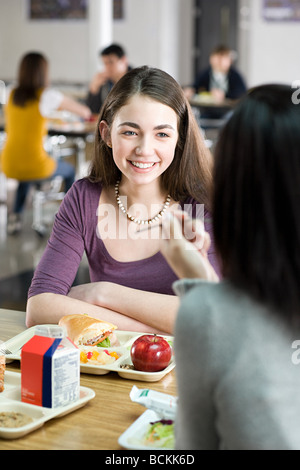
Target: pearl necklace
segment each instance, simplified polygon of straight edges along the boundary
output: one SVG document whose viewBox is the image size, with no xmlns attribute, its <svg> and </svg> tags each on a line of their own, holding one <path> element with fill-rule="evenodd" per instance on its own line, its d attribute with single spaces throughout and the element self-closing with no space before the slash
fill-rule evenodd
<svg viewBox="0 0 300 470">
<path fill-rule="evenodd" d="M 168 195 L 163 206 L 163 207 L 156 216 L 150 219 L 146 220 L 142 220 L 134 217 L 129 214 L 121 201 L 119 191 L 119 187 L 120 181 L 118 181 L 115 186 L 115 194 L 117 203 L 121 211 L 126 215 L 129 220 L 139 225 L 149 225 L 157 221 L 162 217 L 170 203 L 171 197 L 172 196 Z"/>
</svg>

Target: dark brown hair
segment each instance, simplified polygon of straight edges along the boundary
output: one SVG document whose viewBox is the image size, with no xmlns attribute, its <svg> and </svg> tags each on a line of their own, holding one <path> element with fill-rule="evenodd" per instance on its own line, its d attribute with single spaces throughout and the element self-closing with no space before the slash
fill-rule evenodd
<svg viewBox="0 0 300 470">
<path fill-rule="evenodd" d="M 100 54 L 102 56 L 114 55 L 118 57 L 119 59 L 123 58 L 126 54 L 124 48 L 121 46 L 117 44 L 111 44 L 111 45 L 103 49 Z"/>
<path fill-rule="evenodd" d="M 231 49 L 228 47 L 224 45 L 218 45 L 211 51 L 211 55 L 230 55 L 231 53 Z"/>
<path fill-rule="evenodd" d="M 38 99 L 38 92 L 46 86 L 48 65 L 46 58 L 41 54 L 36 52 L 32 52 L 25 55 L 22 59 L 19 67 L 18 80 L 18 85 L 14 91 L 13 100 L 14 104 L 20 106 L 24 106 L 28 101 Z"/>
<path fill-rule="evenodd" d="M 104 187 L 114 185 L 121 175 L 119 170 L 115 164 L 112 155 L 112 151 L 106 144 L 99 133 L 99 123 L 103 120 L 111 127 L 116 114 L 129 100 L 133 96 L 137 94 L 147 96 L 172 108 L 178 116 L 179 128 L 179 137 L 173 162 L 167 170 L 162 174 L 162 185 L 175 201 L 183 201 L 189 196 L 194 197 L 197 201 L 210 207 L 211 186 L 211 156 L 205 145 L 199 128 L 189 105 L 179 84 L 168 74 L 161 70 L 144 66 L 130 71 L 117 82 L 104 103 L 99 116 L 95 139 L 95 150 L 90 170 L 89 179 L 94 182 L 101 182 Z"/>
<path fill-rule="evenodd" d="M 292 88 L 281 85 L 265 85 L 253 89 L 240 103 L 221 134 L 215 154 L 213 213 L 214 236 L 216 248 L 223 264 L 224 276 L 259 300 L 290 316 L 294 314 L 300 315 L 300 131 L 300 106 L 292 103 Z"/>
</svg>

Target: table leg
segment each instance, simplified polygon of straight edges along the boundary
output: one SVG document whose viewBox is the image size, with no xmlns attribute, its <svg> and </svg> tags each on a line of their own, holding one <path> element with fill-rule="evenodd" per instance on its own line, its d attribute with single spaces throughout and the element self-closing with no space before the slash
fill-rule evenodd
<svg viewBox="0 0 300 470">
<path fill-rule="evenodd" d="M 86 176 L 87 171 L 86 170 L 87 163 L 86 160 L 86 142 L 84 138 L 79 137 L 75 139 L 76 149 L 77 149 L 76 153 L 77 161 L 77 169 L 76 178 L 78 179 L 83 177 Z"/>
</svg>

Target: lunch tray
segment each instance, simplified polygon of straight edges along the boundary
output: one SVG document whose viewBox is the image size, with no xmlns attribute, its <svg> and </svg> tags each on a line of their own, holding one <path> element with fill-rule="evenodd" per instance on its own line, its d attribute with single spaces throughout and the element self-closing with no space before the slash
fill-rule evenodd
<svg viewBox="0 0 300 470">
<path fill-rule="evenodd" d="M 160 420 L 161 416 L 154 411 L 148 409 L 120 436 L 118 440 L 119 445 L 125 449 L 132 450 L 173 450 L 166 447 L 161 446 L 161 447 L 149 444 L 145 444 L 144 440 L 150 423 Z"/>
<path fill-rule="evenodd" d="M 6 370 L 4 378 L 4 391 L 0 395 L 0 412 L 17 412 L 22 413 L 32 418 L 32 422 L 21 427 L 15 428 L 0 427 L 0 438 L 7 439 L 17 439 L 39 428 L 47 421 L 52 419 L 61 417 L 85 405 L 90 400 L 95 397 L 95 392 L 89 388 L 80 386 L 80 396 L 78 400 L 73 402 L 68 405 L 55 408 L 48 408 L 21 402 L 21 374 L 19 373 Z"/>
<path fill-rule="evenodd" d="M 90 363 L 80 363 L 80 372 L 95 375 L 104 375 L 114 371 L 121 377 L 127 379 L 149 382 L 155 382 L 160 380 L 175 367 L 175 360 L 173 354 L 169 364 L 164 370 L 156 372 L 145 372 L 132 369 L 123 369 L 122 366 L 127 365 L 132 368 L 132 362 L 130 356 L 130 350 L 133 343 L 137 338 L 145 333 L 130 332 L 130 331 L 115 330 L 115 333 L 119 341 L 120 345 L 106 348 L 95 348 L 98 349 L 106 349 L 110 352 L 115 350 L 120 357 L 114 362 L 110 364 L 101 365 Z M 14 352 L 13 354 L 6 355 L 7 363 L 10 360 L 20 360 L 21 350 L 22 346 L 34 336 L 35 332 L 35 327 L 31 327 L 18 335 L 5 342 L 6 348 Z M 171 336 L 160 335 L 167 340 L 172 348 L 174 338 Z"/>
</svg>

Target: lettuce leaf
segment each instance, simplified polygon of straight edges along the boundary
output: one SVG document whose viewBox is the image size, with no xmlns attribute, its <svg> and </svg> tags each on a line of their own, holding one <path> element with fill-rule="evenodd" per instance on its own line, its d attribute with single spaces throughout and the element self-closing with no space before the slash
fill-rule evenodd
<svg viewBox="0 0 300 470">
<path fill-rule="evenodd" d="M 111 345 L 110 340 L 108 337 L 106 338 L 101 342 L 97 344 L 97 347 L 110 347 Z"/>
<path fill-rule="evenodd" d="M 145 438 L 145 443 L 149 445 L 161 448 L 165 448 L 172 449 L 174 448 L 174 425 L 173 421 L 169 420 L 162 420 L 150 424 L 147 432 Z"/>
</svg>

